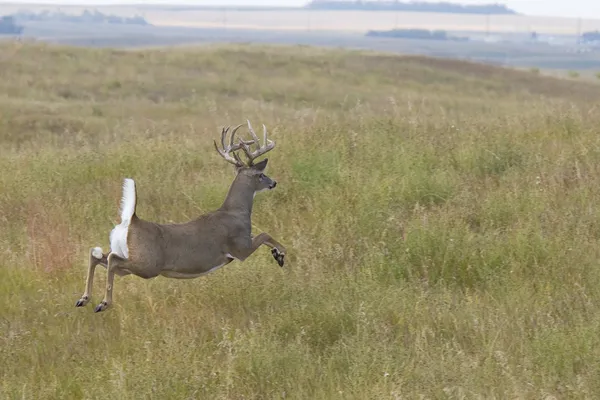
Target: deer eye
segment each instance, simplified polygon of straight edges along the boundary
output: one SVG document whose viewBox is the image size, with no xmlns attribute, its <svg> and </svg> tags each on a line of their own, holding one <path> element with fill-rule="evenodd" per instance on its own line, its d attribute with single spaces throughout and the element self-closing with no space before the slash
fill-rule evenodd
<svg viewBox="0 0 600 400">
<path fill-rule="evenodd" d="M 265 176 L 262 172 L 259 176 L 259 180 L 262 180 L 266 177 Z"/>
</svg>

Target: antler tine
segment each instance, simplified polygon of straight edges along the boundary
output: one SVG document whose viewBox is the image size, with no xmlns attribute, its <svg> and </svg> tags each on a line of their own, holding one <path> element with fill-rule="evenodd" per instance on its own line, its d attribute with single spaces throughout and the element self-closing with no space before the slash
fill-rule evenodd
<svg viewBox="0 0 600 400">
<path fill-rule="evenodd" d="M 264 143 L 261 146 L 257 136 L 253 129 L 249 120 L 247 122 L 248 126 L 248 130 L 253 137 L 254 141 L 257 145 L 257 149 L 254 151 L 252 153 L 247 145 L 241 147 L 244 152 L 249 160 L 249 164 L 252 166 L 253 160 L 271 150 L 275 147 L 275 143 L 268 139 L 267 127 L 263 124 Z"/>
<path fill-rule="evenodd" d="M 229 147 L 231 148 L 235 147 L 234 146 L 235 135 L 237 131 L 243 124 L 239 124 L 241 125 L 236 126 L 233 130 L 231 134 L 230 140 L 230 144 Z"/>
<path fill-rule="evenodd" d="M 237 153 L 233 153 L 233 155 L 235 159 L 239 164 L 239 165 L 243 165 L 244 164 L 243 162 Z"/>
<path fill-rule="evenodd" d="M 264 143 L 267 144 L 273 143 L 272 141 L 268 139 L 267 134 L 267 129 L 265 125 L 263 124 Z"/>
<path fill-rule="evenodd" d="M 240 139 L 240 143 L 239 145 L 241 149 L 242 149 L 249 161 L 250 166 L 252 163 L 253 158 L 252 157 L 249 146 L 247 145 Z"/>
<path fill-rule="evenodd" d="M 218 146 L 216 140 L 214 140 L 214 146 L 217 151 L 226 161 L 235 165 L 238 166 L 238 162 L 225 151 L 222 151 Z"/>
<path fill-rule="evenodd" d="M 266 141 L 268 140 L 267 135 L 267 129 L 264 123 L 263 125 L 263 143 L 265 144 L 269 143 Z"/>
<path fill-rule="evenodd" d="M 253 129 L 249 120 L 247 120 L 248 129 L 250 133 L 253 138 L 253 139 L 256 143 L 256 144 L 260 146 L 259 140 L 256 134 Z"/>
<path fill-rule="evenodd" d="M 229 126 L 222 128 L 221 139 L 221 143 L 223 148 L 225 149 L 226 148 L 225 139 L 226 141 L 226 136 L 228 132 L 230 127 Z"/>
</svg>

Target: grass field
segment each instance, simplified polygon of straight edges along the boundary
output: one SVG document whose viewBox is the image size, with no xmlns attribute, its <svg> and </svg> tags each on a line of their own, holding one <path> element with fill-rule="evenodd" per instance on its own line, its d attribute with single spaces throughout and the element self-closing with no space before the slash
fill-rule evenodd
<svg viewBox="0 0 600 400">
<path fill-rule="evenodd" d="M 0 398 L 49 399 L 323 399 L 512 398 L 529 399 L 598 398 L 600 394 L 600 269 L 598 265 L 600 229 L 600 117 L 598 85 L 451 61 L 286 47 L 233 46 L 133 51 L 97 50 L 5 42 L 0 45 L 0 361 Z M 268 174 L 280 183 L 275 190 L 255 197 L 254 232 L 267 231 L 288 247 L 288 262 L 281 270 L 266 249 L 207 276 L 192 280 L 117 278 L 112 308 L 101 314 L 91 312 L 103 294 L 106 272 L 98 268 L 92 303 L 83 309 L 73 307 L 83 292 L 89 247 L 108 244 L 108 232 L 116 221 L 123 177 L 133 177 L 138 184 L 138 216 L 160 222 L 182 222 L 220 205 L 234 174 L 211 146 L 221 127 L 246 120 L 268 125 L 277 147 L 269 156 Z"/>
</svg>

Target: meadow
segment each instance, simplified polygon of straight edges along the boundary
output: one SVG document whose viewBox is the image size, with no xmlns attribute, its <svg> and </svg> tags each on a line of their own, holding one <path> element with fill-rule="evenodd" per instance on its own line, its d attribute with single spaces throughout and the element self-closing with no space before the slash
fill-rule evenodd
<svg viewBox="0 0 600 400">
<path fill-rule="evenodd" d="M 600 247 L 600 113 L 598 85 L 455 61 L 303 47 L 232 45 L 130 51 L 74 48 L 32 43 L 2 42 L 0 50 L 0 398 L 13 399 L 502 399 L 584 399 L 600 397 Z M 183 222 L 220 205 L 235 174 L 212 148 L 222 126 L 244 122 L 267 125 L 277 146 L 269 155 L 267 174 L 279 182 L 276 190 L 255 196 L 254 232 L 268 231 L 288 248 L 287 263 L 282 270 L 266 249 L 204 277 L 191 280 L 116 278 L 113 307 L 101 314 L 92 312 L 104 292 L 105 270 L 98 268 L 90 306 L 74 308 L 84 288 L 89 248 L 108 245 L 108 233 L 117 222 L 123 177 L 136 179 L 139 217 L 160 222 Z"/>
</svg>

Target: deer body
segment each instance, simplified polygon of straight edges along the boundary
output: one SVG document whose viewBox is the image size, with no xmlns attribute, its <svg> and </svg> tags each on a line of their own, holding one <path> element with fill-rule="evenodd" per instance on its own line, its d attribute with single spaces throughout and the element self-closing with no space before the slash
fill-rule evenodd
<svg viewBox="0 0 600 400">
<path fill-rule="evenodd" d="M 244 261 L 260 246 L 264 244 L 272 249 L 272 254 L 280 266 L 284 265 L 285 248 L 268 234 L 262 233 L 253 238 L 251 232 L 251 218 L 254 195 L 258 192 L 275 188 L 276 183 L 263 173 L 268 160 L 253 164 L 253 159 L 272 149 L 275 144 L 267 140 L 265 127 L 265 145 L 251 154 L 248 146 L 259 142 L 249 123 L 247 124 L 255 140 L 234 145 L 234 135 L 239 126 L 232 131 L 230 146 L 225 145 L 226 128 L 222 133 L 222 141 L 225 152 L 217 149 L 224 158 L 236 166 L 237 174 L 221 207 L 188 222 L 176 224 L 160 224 L 138 218 L 136 214 L 137 196 L 135 184 L 132 179 L 125 179 L 121 204 L 121 223 L 110 232 L 110 252 L 105 253 L 98 247 L 91 249 L 85 292 L 75 306 L 80 307 L 86 305 L 90 299 L 95 267 L 101 265 L 107 268 L 107 282 L 104 300 L 96 307 L 95 312 L 104 311 L 112 302 L 114 275 L 124 276 L 131 274 L 147 279 L 161 276 L 178 279 L 193 279 L 209 273 L 236 260 Z M 246 166 L 235 153 L 232 158 L 228 153 L 243 149 L 251 162 Z"/>
</svg>

